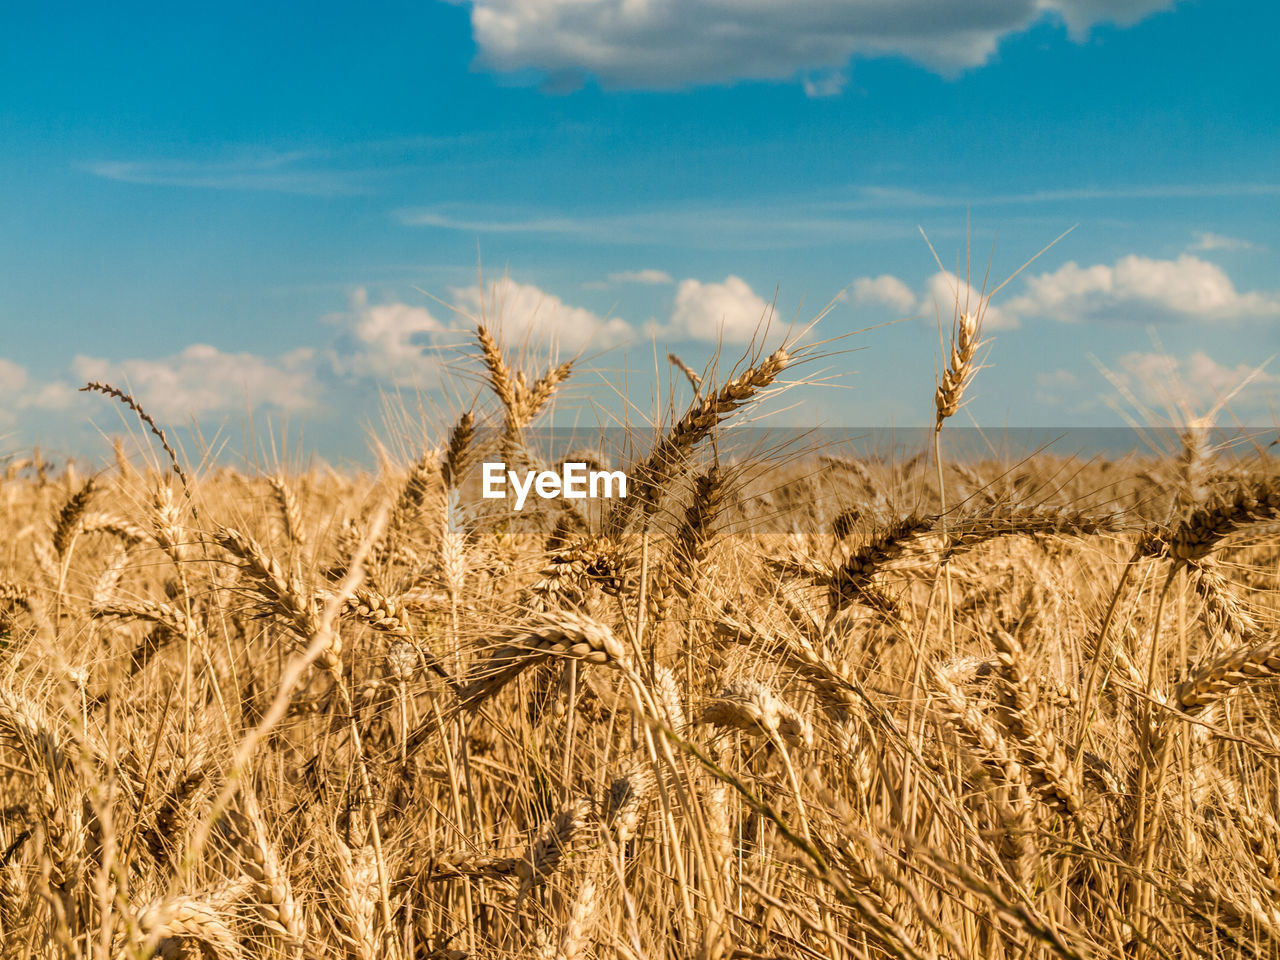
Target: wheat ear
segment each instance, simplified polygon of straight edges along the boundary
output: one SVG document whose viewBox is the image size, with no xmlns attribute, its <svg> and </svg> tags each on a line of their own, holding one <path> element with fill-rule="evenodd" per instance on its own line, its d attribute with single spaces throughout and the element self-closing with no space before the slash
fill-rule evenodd
<svg viewBox="0 0 1280 960">
<path fill-rule="evenodd" d="M 800 712 L 785 702 L 765 684 L 752 680 L 734 680 L 725 685 L 719 694 L 704 706 L 701 716 L 702 722 L 734 728 L 752 734 L 769 738 L 784 737 L 796 745 L 812 746 L 812 732 L 808 723 Z"/>
<path fill-rule="evenodd" d="M 1176 704 L 1185 712 L 1195 713 L 1230 694 L 1234 690 L 1243 685 L 1270 681 L 1280 678 L 1280 639 L 1274 638 L 1232 650 L 1197 671 L 1177 688 L 1175 695 Z"/>
<path fill-rule="evenodd" d="M 976 359 L 977 352 L 981 345 L 981 313 L 963 311 L 953 325 L 948 365 L 944 370 L 935 393 L 936 420 L 935 432 L 940 431 L 944 420 L 955 414 L 962 403 L 964 392 L 979 368 Z"/>
<path fill-rule="evenodd" d="M 64 562 L 74 540 L 80 531 L 80 523 L 96 487 L 95 481 L 91 476 L 78 491 L 68 498 L 60 510 L 53 532 L 52 543 L 58 558 Z"/>
<path fill-rule="evenodd" d="M 294 491 L 286 478 L 280 473 L 267 478 L 274 494 L 285 536 L 296 545 L 305 546 L 307 537 L 297 499 Z"/>
<path fill-rule="evenodd" d="M 415 632 L 405 605 L 369 587 L 358 587 L 344 605 L 344 612 L 368 624 L 376 630 L 410 641 L 426 668 L 453 686 L 454 678 L 435 654 L 420 647 L 415 641 Z"/>
<path fill-rule="evenodd" d="M 458 487 L 467 467 L 475 438 L 475 416 L 469 411 L 462 414 L 452 431 L 440 469 L 444 485 L 448 490 Z"/>
<path fill-rule="evenodd" d="M 584 616 L 563 612 L 556 616 L 547 618 L 505 632 L 502 643 L 488 659 L 481 675 L 459 691 L 460 703 L 472 710 L 497 693 L 527 667 L 549 656 L 557 656 L 584 660 L 592 663 L 621 665 L 630 662 L 624 647 L 607 626 Z"/>
<path fill-rule="evenodd" d="M 669 362 L 683 373 L 696 392 L 701 389 L 703 378 L 677 355 L 673 352 L 669 352 L 667 356 Z"/>
<path fill-rule="evenodd" d="M 338 913 L 342 929 L 341 934 L 354 960 L 374 960 L 379 954 L 379 939 L 375 920 L 378 897 L 378 882 L 376 860 L 372 846 L 365 845 L 353 850 L 335 835 L 334 842 L 337 851 L 335 859 Z"/>
<path fill-rule="evenodd" d="M 208 901 L 189 896 L 179 896 L 152 903 L 139 912 L 138 924 L 149 945 L 163 955 L 180 956 L 181 941 L 192 940 L 199 944 L 200 955 L 218 960 L 238 960 L 245 956 L 232 929 L 223 919 L 218 908 Z M 165 941 L 178 941 L 169 947 Z"/>
<path fill-rule="evenodd" d="M 586 823 L 589 804 L 586 800 L 576 799 L 563 804 L 550 819 L 541 825 L 537 838 L 529 846 L 517 862 L 515 872 L 521 881 L 520 894 L 521 899 L 530 891 L 546 882 L 557 870 L 565 858 L 573 849 Z"/>
<path fill-rule="evenodd" d="M 1249 483 L 1239 484 L 1230 494 L 1194 511 L 1176 528 L 1168 542 L 1168 552 L 1178 564 L 1183 564 L 1202 559 L 1214 551 L 1227 536 L 1250 524 L 1280 520 L 1280 478 L 1273 477 Z"/>
<path fill-rule="evenodd" d="M 1020 641 L 1014 634 L 998 628 L 994 633 L 999 669 L 1005 682 L 1003 701 L 1003 713 L 1007 728 L 1019 746 L 1024 770 L 1028 773 L 1031 784 L 1046 803 L 1063 813 L 1074 817 L 1079 815 L 1085 803 L 1081 784 L 1075 768 L 1069 763 L 1065 751 L 1051 729 L 1040 721 L 1039 710 L 1041 699 L 1036 682 L 1024 669 L 1025 652 Z"/>
<path fill-rule="evenodd" d="M 780 348 L 756 366 L 748 368 L 711 394 L 697 397 L 684 415 L 656 445 L 649 457 L 629 472 L 630 486 L 627 498 L 618 500 L 607 515 L 604 526 L 605 534 L 614 540 L 624 530 L 638 509 L 651 511 L 657 507 L 663 487 L 693 448 L 705 438 L 714 428 L 772 384 L 792 361 L 792 354 Z"/>
<path fill-rule="evenodd" d="M 158 439 L 169 458 L 173 472 L 178 476 L 189 498 L 190 494 L 190 484 L 188 476 L 180 465 L 175 451 L 170 445 L 165 433 L 151 416 L 147 413 L 133 396 L 108 384 L 94 381 L 81 388 L 79 392 L 99 392 L 109 397 L 117 399 L 131 409 Z"/>
</svg>

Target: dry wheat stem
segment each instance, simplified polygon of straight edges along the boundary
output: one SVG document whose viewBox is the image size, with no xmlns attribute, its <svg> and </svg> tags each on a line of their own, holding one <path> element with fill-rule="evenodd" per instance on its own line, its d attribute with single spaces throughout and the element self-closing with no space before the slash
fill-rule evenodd
<svg viewBox="0 0 1280 960">
<path fill-rule="evenodd" d="M 130 408 L 158 439 L 169 458 L 173 472 L 180 478 L 189 499 L 191 489 L 189 479 L 179 462 L 175 451 L 170 445 L 164 432 L 153 419 L 130 394 L 108 384 L 94 381 L 81 388 L 80 392 L 93 391 L 118 400 Z"/>
</svg>

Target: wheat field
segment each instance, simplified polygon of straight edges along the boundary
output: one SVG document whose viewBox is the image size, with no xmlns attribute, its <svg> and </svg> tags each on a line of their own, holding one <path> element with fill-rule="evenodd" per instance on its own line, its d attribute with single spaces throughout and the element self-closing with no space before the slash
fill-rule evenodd
<svg viewBox="0 0 1280 960">
<path fill-rule="evenodd" d="M 532 367 L 480 323 L 471 362 L 484 382 L 465 412 L 402 462 L 389 455 L 373 475 L 317 469 L 257 473 L 185 463 L 130 395 L 92 385 L 142 424 L 107 465 L 91 474 L 10 458 L 0 492 L 0 930 L 4 958 L 590 958 L 594 959 L 1280 957 L 1280 637 L 1280 479 L 1264 448 L 1217 449 L 1191 428 L 1180 451 L 1115 461 L 1055 455 L 960 460 L 941 443 L 980 366 L 981 322 L 961 313 L 938 382 L 934 444 L 909 457 L 858 457 L 818 450 L 735 458 L 720 447 L 724 429 L 801 383 L 816 347 L 753 352 L 726 374 L 685 368 L 679 401 L 629 456 L 582 454 L 628 472 L 628 497 L 608 502 L 536 501 L 518 516 L 477 494 L 480 462 L 536 463 L 526 438 L 575 372 L 573 362 Z"/>
</svg>

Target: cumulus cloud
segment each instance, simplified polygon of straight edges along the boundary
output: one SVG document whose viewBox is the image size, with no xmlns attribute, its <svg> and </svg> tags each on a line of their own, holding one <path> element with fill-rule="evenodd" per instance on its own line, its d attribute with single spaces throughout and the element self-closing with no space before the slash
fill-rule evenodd
<svg viewBox="0 0 1280 960">
<path fill-rule="evenodd" d="M 28 374 L 24 367 L 0 356 L 0 408 L 0 427 L 6 427 L 14 423 L 14 412 L 27 384 Z"/>
<path fill-rule="evenodd" d="M 19 395 L 27 384 L 28 375 L 26 370 L 23 366 L 0 356 L 0 391 L 7 395 Z"/>
<path fill-rule="evenodd" d="M 521 284 L 506 277 L 490 283 L 484 292 L 478 285 L 452 290 L 455 308 L 478 318 L 482 313 L 509 343 L 576 352 L 589 345 L 598 348 L 611 347 L 632 337 L 635 332 L 626 321 L 615 317 L 602 317 L 587 309 L 568 305 L 560 298 L 531 284 Z"/>
<path fill-rule="evenodd" d="M 937 313 L 946 323 L 957 310 L 971 312 L 979 309 L 982 301 L 981 291 L 951 271 L 938 271 L 928 278 L 920 295 L 915 294 L 907 284 L 897 277 L 888 274 L 855 279 L 854 294 L 859 303 L 885 305 L 904 313 L 916 310 L 932 312 L 936 305 Z M 999 307 L 989 304 L 982 309 L 984 329 L 990 331 L 1015 328 L 1018 320 Z"/>
<path fill-rule="evenodd" d="M 1125 256 L 1112 265 L 1099 264 L 1083 268 L 1072 260 L 1055 271 L 1027 278 L 1024 293 L 1006 303 L 1006 312 L 1016 318 L 1046 317 L 1066 322 L 1089 320 L 1126 320 L 1196 319 L 1214 321 L 1280 316 L 1280 294 L 1256 292 L 1238 292 L 1223 268 L 1190 254 L 1182 254 L 1175 260 L 1159 260 L 1136 255 Z"/>
<path fill-rule="evenodd" d="M 911 312 L 917 303 L 916 296 L 902 280 L 890 274 L 883 274 L 876 277 L 865 277 L 857 278 L 854 283 L 854 294 L 858 302 L 887 305 L 902 313 Z"/>
<path fill-rule="evenodd" d="M 313 350 L 297 349 L 272 360 L 252 353 L 226 353 L 210 345 L 194 344 L 168 358 L 112 360 L 81 355 L 74 358 L 71 368 L 81 381 L 96 380 L 128 387 L 147 410 L 159 418 L 171 420 L 269 405 L 282 410 L 306 410 L 316 405 L 318 391 Z"/>
<path fill-rule="evenodd" d="M 753 291 L 746 281 L 735 275 L 729 275 L 720 283 L 703 283 L 693 278 L 685 279 L 678 285 L 672 313 L 668 325 L 655 327 L 654 333 L 668 338 L 711 342 L 742 343 L 750 341 L 769 318 L 772 306 Z"/>
<path fill-rule="evenodd" d="M 352 293 L 348 312 L 331 316 L 326 320 L 343 328 L 331 353 L 332 368 L 338 375 L 359 379 L 370 379 L 390 385 L 411 387 L 432 385 L 439 379 L 440 359 L 430 350 L 435 336 L 446 331 L 447 327 L 425 308 L 396 302 L 370 305 L 365 288 L 359 288 Z"/>
<path fill-rule="evenodd" d="M 1003 36 L 1023 31 L 1046 16 L 1063 20 L 1075 40 L 1083 39 L 1094 24 L 1105 21 L 1127 26 L 1156 11 L 1173 7 L 1177 0 L 977 0 L 964 4 L 932 0 L 590 0 L 471 0 L 471 25 L 481 64 L 497 71 L 514 73 L 534 71 L 550 89 L 570 90 L 592 75 L 609 88 L 670 89 L 747 80 L 780 80 L 803 76 L 809 96 L 837 93 L 851 57 L 900 55 L 946 75 L 981 65 L 991 57 Z"/>
<path fill-rule="evenodd" d="M 1065 322 L 1122 320 L 1148 322 L 1172 319 L 1214 321 L 1280 317 L 1280 292 L 1240 292 L 1222 267 L 1186 253 L 1171 261 L 1128 254 L 1112 264 L 1082 266 L 1072 260 L 1053 271 L 1027 277 L 1019 294 L 984 310 L 984 326 L 989 331 L 1018 328 L 1025 319 L 1047 318 Z M 962 309 L 978 304 L 980 292 L 951 272 L 941 270 L 930 277 L 919 297 L 901 280 L 891 275 L 859 278 L 853 286 L 859 302 L 885 304 L 897 310 L 924 309 L 935 302 L 945 319 L 958 298 Z"/>
<path fill-rule="evenodd" d="M 42 382 L 33 378 L 25 367 L 13 361 L 0 357 L 0 425 L 7 426 L 16 422 L 16 413 L 23 410 L 50 411 L 64 410 L 73 405 L 79 399 L 75 388 L 63 381 Z"/>
<path fill-rule="evenodd" d="M 75 405 L 80 399 L 78 388 L 59 380 L 34 384 L 31 389 L 21 398 L 20 407 L 48 411 L 66 410 Z"/>
<path fill-rule="evenodd" d="M 1134 351 L 1120 357 L 1114 372 L 1119 382 L 1145 404 L 1155 408 L 1201 412 L 1213 408 L 1216 403 L 1239 389 L 1230 404 L 1237 411 L 1264 410 L 1267 402 L 1274 402 L 1280 381 L 1280 376 L 1248 363 L 1241 363 L 1233 366 L 1219 362 L 1203 351 L 1196 351 L 1185 357 L 1176 357 L 1163 353 Z"/>
<path fill-rule="evenodd" d="M 1019 325 L 1016 317 L 1009 314 L 1005 309 L 989 304 L 983 307 L 981 291 L 951 271 L 939 271 L 930 276 L 921 302 L 935 305 L 944 322 L 958 310 L 972 312 L 981 309 L 983 329 L 988 332 L 1005 329 L 1014 329 Z"/>
</svg>

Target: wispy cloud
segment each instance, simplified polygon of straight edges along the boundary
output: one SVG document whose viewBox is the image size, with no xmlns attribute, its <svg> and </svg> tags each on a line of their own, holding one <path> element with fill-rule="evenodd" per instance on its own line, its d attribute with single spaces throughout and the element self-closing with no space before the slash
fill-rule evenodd
<svg viewBox="0 0 1280 960">
<path fill-rule="evenodd" d="M 840 95 L 848 85 L 848 76 L 845 71 L 837 69 L 825 69 L 816 71 L 802 78 L 803 89 L 807 97 L 814 99 L 828 98 Z"/>
<path fill-rule="evenodd" d="M 406 225 L 476 234 L 548 235 L 583 242 L 629 245 L 683 246 L 714 249 L 752 250 L 820 246 L 836 241 L 882 240 L 909 236 L 914 230 L 914 224 L 862 217 L 826 215 L 819 203 L 802 202 L 715 207 L 692 207 L 684 209 L 562 215 L 526 211 L 477 209 L 459 211 L 444 207 L 397 210 L 395 218 Z"/>
<path fill-rule="evenodd" d="M 1240 197 L 1280 197 L 1280 183 L 1255 182 L 1248 183 L 1124 185 L 1111 187 L 1085 186 L 999 194 L 942 194 L 884 185 L 862 185 L 849 188 L 852 197 L 831 199 L 826 205 L 832 209 L 859 210 L 874 209 L 953 208 L 992 206 L 1044 205 L 1079 202 L 1101 202 L 1121 200 L 1153 200 L 1210 199 Z"/>
<path fill-rule="evenodd" d="M 571 212 L 545 209 L 451 204 L 397 209 L 392 216 L 403 225 L 462 232 L 467 234 L 544 235 L 574 241 L 629 245 L 674 245 L 746 250 L 819 246 L 835 242 L 900 240 L 915 233 L 919 210 L 960 210 L 990 206 L 1047 206 L 1128 200 L 1168 201 L 1239 197 L 1280 197 L 1280 183 L 1173 184 L 1107 188 L 1081 187 L 1019 193 L 976 195 L 933 193 L 887 185 L 863 185 L 835 193 L 764 198 L 752 203 L 712 205 L 696 204 L 683 208 Z M 1224 238 L 1204 234 L 1220 244 Z"/>
<path fill-rule="evenodd" d="M 1257 249 L 1254 244 L 1246 240 L 1211 232 L 1199 232 L 1195 234 L 1196 241 L 1187 248 L 1192 251 L 1239 250 L 1252 250 Z"/>
<path fill-rule="evenodd" d="M 449 327 L 424 307 L 395 302 L 371 304 L 365 288 L 360 287 L 351 292 L 347 311 L 323 317 L 323 322 L 338 328 L 338 335 L 328 351 L 332 370 L 339 378 L 374 381 L 406 387 L 431 387 L 439 381 L 442 363 L 438 352 L 431 349 Z"/>
<path fill-rule="evenodd" d="M 662 285 L 668 285 L 674 282 L 670 274 L 662 270 L 650 268 L 609 273 L 605 280 L 589 281 L 582 283 L 581 288 L 591 290 L 604 290 L 616 285 L 633 284 L 653 286 Z"/>
<path fill-rule="evenodd" d="M 649 268 L 639 270 L 618 272 L 609 274 L 608 278 L 611 283 L 630 283 L 646 285 L 664 285 L 673 283 L 673 279 L 668 272 L 656 269 Z"/>
<path fill-rule="evenodd" d="M 346 196 L 372 193 L 389 179 L 439 168 L 441 164 L 477 162 L 492 153 L 495 142 L 506 145 L 534 143 L 546 135 L 546 128 L 532 125 L 444 134 L 335 142 L 320 149 L 268 149 L 227 144 L 213 156 L 157 157 L 95 160 L 79 164 L 79 168 L 101 178 L 134 184 L 215 190 L 272 192 L 321 196 Z"/>
<path fill-rule="evenodd" d="M 1068 397 L 1078 398 L 1080 381 L 1078 374 L 1066 369 L 1058 369 L 1051 371 L 1043 371 L 1036 374 L 1036 391 L 1034 395 L 1036 402 L 1049 407 L 1059 407 L 1065 405 Z"/>
<path fill-rule="evenodd" d="M 15 423 L 19 411 L 31 410 L 44 412 L 64 410 L 74 405 L 78 397 L 75 389 L 63 380 L 42 381 L 31 376 L 25 366 L 0 356 L 0 426 L 8 427 Z"/>
<path fill-rule="evenodd" d="M 330 161 L 326 154 L 298 151 L 282 153 L 257 153 L 227 160 L 204 162 L 181 160 L 99 161 L 85 164 L 83 168 L 92 175 L 113 181 L 143 185 L 193 188 L 226 191 L 272 192 L 320 196 L 339 196 L 360 194 L 368 191 L 367 176 L 359 171 L 325 168 Z"/>
<path fill-rule="evenodd" d="M 582 236 L 597 236 L 605 233 L 610 218 L 597 218 L 535 217 L 528 219 L 475 219 L 464 216 L 460 217 L 429 209 L 401 210 L 396 217 L 407 226 L 419 226 L 478 233 L 501 233 L 570 234 Z"/>
</svg>

